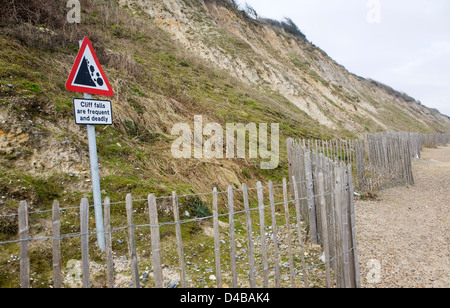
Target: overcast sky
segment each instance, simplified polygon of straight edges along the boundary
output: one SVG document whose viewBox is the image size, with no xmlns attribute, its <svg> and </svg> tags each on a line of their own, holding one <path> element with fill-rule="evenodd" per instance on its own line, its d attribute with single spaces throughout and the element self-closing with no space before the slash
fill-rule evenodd
<svg viewBox="0 0 450 308">
<path fill-rule="evenodd" d="M 332 58 L 351 72 L 363 77 L 378 80 L 421 101 L 426 106 L 438 109 L 450 117 L 450 0 L 444 0 L 247 0 L 236 0 L 242 5 L 248 2 L 261 16 L 279 20 L 289 16 L 310 41 L 322 49 Z"/>
</svg>

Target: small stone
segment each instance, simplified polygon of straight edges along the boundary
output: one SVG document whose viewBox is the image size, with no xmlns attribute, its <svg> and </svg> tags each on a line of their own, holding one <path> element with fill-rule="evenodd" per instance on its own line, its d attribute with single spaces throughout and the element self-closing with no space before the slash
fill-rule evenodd
<svg viewBox="0 0 450 308">
<path fill-rule="evenodd" d="M 321 257 L 318 259 L 321 260 L 324 264 L 326 260 L 325 257 L 325 253 L 323 253 Z"/>
</svg>

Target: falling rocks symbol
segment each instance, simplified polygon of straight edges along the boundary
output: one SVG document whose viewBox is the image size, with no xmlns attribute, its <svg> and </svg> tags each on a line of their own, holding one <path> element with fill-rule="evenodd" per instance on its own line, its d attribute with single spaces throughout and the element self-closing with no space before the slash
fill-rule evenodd
<svg viewBox="0 0 450 308">
<path fill-rule="evenodd" d="M 105 83 L 104 82 L 102 78 L 100 78 L 100 74 L 99 72 L 95 72 L 95 67 L 92 65 L 90 65 L 89 61 L 84 57 L 80 66 L 80 68 L 76 77 L 75 82 L 76 84 L 94 87 L 101 86 Z"/>
</svg>

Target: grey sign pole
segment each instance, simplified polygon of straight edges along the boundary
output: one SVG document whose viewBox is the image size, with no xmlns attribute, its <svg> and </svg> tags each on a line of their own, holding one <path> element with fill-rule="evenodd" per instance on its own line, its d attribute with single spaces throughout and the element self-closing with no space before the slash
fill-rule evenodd
<svg viewBox="0 0 450 308">
<path fill-rule="evenodd" d="M 94 125 L 87 125 L 87 130 L 89 147 L 89 151 L 91 171 L 91 179 L 93 191 L 94 206 L 95 212 L 95 217 L 97 236 L 97 240 L 100 250 L 106 251 L 105 243 L 104 228 L 103 216 L 102 203 L 99 171 L 97 151 L 96 140 L 96 133 Z M 92 99 L 92 95 L 84 93 L 84 99 Z M 81 48 L 83 41 L 79 42 Z"/>
<path fill-rule="evenodd" d="M 97 235 L 97 239 L 100 250 L 105 251 L 105 244 L 104 227 L 103 216 L 102 203 L 100 183 L 99 168 L 97 152 L 96 139 L 96 131 L 94 125 L 87 125 L 87 130 L 89 146 L 89 151 L 91 171 L 91 178 L 93 190 L 94 206 L 95 212 L 95 216 Z M 92 95 L 88 94 L 84 94 L 84 99 L 92 99 Z"/>
</svg>

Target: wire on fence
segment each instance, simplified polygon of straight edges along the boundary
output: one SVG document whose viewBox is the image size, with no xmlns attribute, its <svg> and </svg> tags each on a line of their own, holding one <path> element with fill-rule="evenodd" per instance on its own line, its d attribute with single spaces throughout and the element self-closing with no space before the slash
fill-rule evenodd
<svg viewBox="0 0 450 308">
<path fill-rule="evenodd" d="M 193 197 L 200 196 L 212 196 L 213 192 L 205 192 L 207 193 L 186 194 L 176 196 L 179 198 Z M 29 215 L 34 214 L 40 214 L 51 213 L 52 209 L 47 210 L 43 210 L 29 211 L 28 213 Z M 78 206 L 71 207 L 60 208 L 60 211 L 75 210 L 81 208 Z M 154 199 L 159 200 L 168 200 L 174 198 L 171 196 L 161 196 Z M 18 216 L 18 213 L 14 213 L 12 214 L 0 215 L 0 218 L 5 217 L 13 217 Z M 110 205 L 115 205 L 126 204 L 126 201 L 119 201 L 115 202 L 111 202 Z M 144 202 L 149 200 L 146 198 L 144 199 L 133 199 L 133 202 Z M 218 191 L 217 194 L 219 195 L 223 195 L 228 193 L 228 191 Z M 273 188 L 279 188 L 283 187 L 283 184 L 273 185 Z M 307 183 L 306 179 L 305 181 L 297 181 L 295 184 L 302 184 Z M 233 192 L 242 192 L 242 189 L 233 189 Z M 257 188 L 248 188 L 247 191 L 253 191 L 257 190 Z M 269 188 L 269 186 L 262 186 L 263 190 Z M 92 208 L 95 206 L 91 203 L 88 207 Z M 293 185 L 294 183 L 289 183 L 289 185 Z M 326 179 L 330 178 L 329 175 Z"/>
<path fill-rule="evenodd" d="M 107 234 L 112 234 L 119 231 L 127 229 L 130 227 L 138 228 L 153 227 L 158 227 L 174 225 L 180 224 L 180 225 L 189 223 L 194 222 L 199 222 L 210 219 L 214 218 L 214 216 L 205 216 L 207 217 L 196 218 L 184 220 L 169 222 L 162 222 L 157 225 L 146 224 L 138 225 L 128 225 L 111 229 L 111 232 L 101 232 Z M 93 230 L 86 233 L 74 233 L 64 234 L 57 238 L 51 236 L 47 236 L 35 238 L 21 239 L 0 242 L 0 245 L 18 243 L 26 241 L 51 240 L 61 240 L 67 238 L 76 237 L 80 237 L 84 235 L 93 235 L 97 234 L 97 230 Z M 251 208 L 248 210 L 243 210 L 225 213 L 223 214 L 218 214 L 218 217 L 226 217 L 231 215 L 235 215 L 259 210 L 259 208 Z M 288 204 L 292 204 L 296 201 L 307 200 L 309 197 L 304 197 L 300 198 L 287 201 Z M 329 195 L 332 193 L 328 192 L 323 194 L 313 196 L 314 198 Z M 283 205 L 286 203 L 284 201 L 273 204 L 275 206 Z M 147 198 L 142 200 L 133 200 L 133 202 L 147 201 Z M 264 209 L 265 208 L 271 207 L 271 203 L 267 205 L 264 205 Z M 74 207 L 72 208 L 65 208 L 68 209 L 78 209 L 78 207 Z M 11 216 L 18 216 L 16 214 Z M 242 191 L 241 189 L 236 191 Z M 193 196 L 191 195 L 185 195 L 188 196 Z"/>
</svg>

